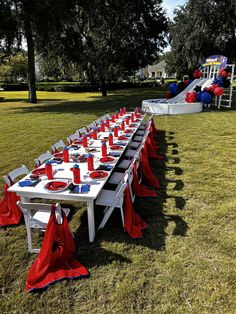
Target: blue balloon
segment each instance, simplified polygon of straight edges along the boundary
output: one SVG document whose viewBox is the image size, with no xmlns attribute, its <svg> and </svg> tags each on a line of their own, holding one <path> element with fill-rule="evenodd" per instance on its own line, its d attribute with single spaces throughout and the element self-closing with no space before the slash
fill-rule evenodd
<svg viewBox="0 0 236 314">
<path fill-rule="evenodd" d="M 201 93 L 201 102 L 205 104 L 209 104 L 212 100 L 212 97 L 210 93 L 204 91 L 204 92 Z"/>
<path fill-rule="evenodd" d="M 200 91 L 196 93 L 198 94 L 197 95 L 196 100 L 197 102 L 201 102 L 201 98 L 202 92 Z"/>
<path fill-rule="evenodd" d="M 223 87 L 223 81 L 222 77 L 218 77 L 214 79 L 212 83 L 212 84 L 216 84 L 221 87 Z"/>
<path fill-rule="evenodd" d="M 176 83 L 172 83 L 169 85 L 169 89 L 171 93 L 176 94 L 178 93 L 178 87 Z"/>
</svg>

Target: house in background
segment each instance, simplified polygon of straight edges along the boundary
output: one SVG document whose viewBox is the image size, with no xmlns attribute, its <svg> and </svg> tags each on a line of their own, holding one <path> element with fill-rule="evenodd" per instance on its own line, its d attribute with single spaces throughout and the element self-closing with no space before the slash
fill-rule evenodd
<svg viewBox="0 0 236 314">
<path fill-rule="evenodd" d="M 153 65 L 148 65 L 147 70 L 148 79 L 159 79 L 157 80 L 168 78 L 176 78 L 176 73 L 167 73 L 165 70 L 166 64 L 165 60 L 163 60 L 158 63 Z"/>
</svg>

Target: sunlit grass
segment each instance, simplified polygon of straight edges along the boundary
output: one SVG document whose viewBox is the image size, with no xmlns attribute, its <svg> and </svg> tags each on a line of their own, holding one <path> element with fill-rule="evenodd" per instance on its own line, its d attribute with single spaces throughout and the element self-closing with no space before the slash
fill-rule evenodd
<svg viewBox="0 0 236 314">
<path fill-rule="evenodd" d="M 235 292 L 236 288 L 235 234 L 236 180 L 235 170 L 236 142 L 236 114 L 234 110 L 218 111 L 214 110 L 198 114 L 155 117 L 157 128 L 166 131 L 159 134 L 159 138 L 161 153 L 167 156 L 166 162 L 152 162 L 155 174 L 160 178 L 162 184 L 158 199 L 138 200 L 134 206 L 150 225 L 142 240 L 135 241 L 131 239 L 121 230 L 119 220 L 98 233 L 94 244 L 89 244 L 87 238 L 87 222 L 84 204 L 73 204 L 77 210 L 70 223 L 76 236 L 77 258 L 90 269 L 91 277 L 84 280 L 59 282 L 43 292 L 31 295 L 25 292 L 25 279 L 29 268 L 36 256 L 27 254 L 26 234 L 24 224 L 13 228 L 4 228 L 0 230 L 0 305 L 1 313 L 180 313 L 234 313 L 236 308 Z M 0 92 L 0 109 L 0 176 L 24 163 L 32 169 L 34 158 L 49 149 L 52 144 L 60 139 L 65 140 L 68 135 L 105 113 L 114 111 L 125 104 L 129 109 L 141 104 L 141 99 L 160 97 L 165 92 L 155 89 L 134 89 L 111 92 L 107 98 L 102 98 L 99 93 L 72 93 L 38 92 L 39 103 L 35 105 L 27 103 L 27 92 Z"/>
</svg>

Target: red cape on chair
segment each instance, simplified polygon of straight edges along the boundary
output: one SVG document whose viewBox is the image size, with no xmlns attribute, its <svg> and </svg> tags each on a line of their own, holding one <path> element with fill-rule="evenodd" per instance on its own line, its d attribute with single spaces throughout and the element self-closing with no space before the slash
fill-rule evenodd
<svg viewBox="0 0 236 314">
<path fill-rule="evenodd" d="M 5 183 L 4 190 L 4 194 L 1 200 L 0 201 L 0 226 L 15 225 L 19 224 L 20 221 L 22 216 L 22 213 L 20 209 L 17 205 L 16 202 L 21 199 L 15 194 L 17 193 L 13 192 L 9 192 L 6 190 L 10 187 L 6 184 Z"/>
<path fill-rule="evenodd" d="M 139 183 L 137 171 L 136 164 L 134 164 L 133 173 L 133 181 L 132 183 L 134 194 L 139 197 L 157 197 L 157 193 L 154 191 L 149 189 L 143 184 L 141 184 Z"/>
<path fill-rule="evenodd" d="M 158 132 L 158 131 L 155 126 L 154 120 L 152 117 L 151 124 L 151 132 L 155 133 L 156 135 Z"/>
<path fill-rule="evenodd" d="M 134 211 L 130 194 L 130 193 L 128 186 L 125 190 L 124 195 L 124 202 L 123 206 L 124 214 L 124 230 L 134 239 L 138 238 L 142 238 L 142 230 L 148 227 L 148 226 L 138 214 Z"/>
<path fill-rule="evenodd" d="M 155 149 L 149 137 L 147 137 L 144 147 L 144 150 L 146 150 L 146 152 L 149 158 L 154 158 L 159 160 L 163 160 L 164 157 L 160 155 L 155 152 Z"/>
<path fill-rule="evenodd" d="M 141 153 L 141 167 L 143 174 L 145 177 L 149 184 L 158 189 L 159 189 L 160 185 L 159 180 L 154 176 L 153 172 L 150 167 L 149 162 L 149 157 L 147 151 L 148 150 L 143 149 Z"/>
<path fill-rule="evenodd" d="M 57 281 L 67 278 L 74 278 L 89 277 L 89 272 L 83 265 L 73 258 L 75 247 L 72 235 L 68 223 L 67 218 L 62 210 L 63 218 L 63 223 L 58 225 L 55 214 L 55 206 L 52 206 L 52 212 L 47 227 L 41 249 L 36 259 L 30 269 L 26 281 L 26 290 L 31 291 L 44 288 Z"/>
</svg>

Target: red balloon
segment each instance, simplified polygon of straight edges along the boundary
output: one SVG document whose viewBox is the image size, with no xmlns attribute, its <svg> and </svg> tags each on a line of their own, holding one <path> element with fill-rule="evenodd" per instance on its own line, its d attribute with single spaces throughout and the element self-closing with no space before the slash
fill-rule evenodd
<svg viewBox="0 0 236 314">
<path fill-rule="evenodd" d="M 165 97 L 167 100 L 173 98 L 173 96 L 171 92 L 167 92 L 165 95 Z"/>
<path fill-rule="evenodd" d="M 216 96 L 220 96 L 224 93 L 224 89 L 221 87 L 217 87 L 216 89 L 215 87 L 214 93 Z"/>
<path fill-rule="evenodd" d="M 211 85 L 208 89 L 209 90 L 213 92 L 214 92 L 214 90 L 219 86 L 216 84 Z"/>
<path fill-rule="evenodd" d="M 193 77 L 196 78 L 200 78 L 204 75 L 203 74 L 200 70 L 195 70 L 193 74 Z"/>
<path fill-rule="evenodd" d="M 221 69 L 218 74 L 218 76 L 225 77 L 229 76 L 228 75 L 228 74 L 225 69 Z"/>
<path fill-rule="evenodd" d="M 190 92 L 187 92 L 186 94 L 185 101 L 189 103 L 197 102 L 196 101 L 196 92 L 194 91 Z"/>
</svg>

